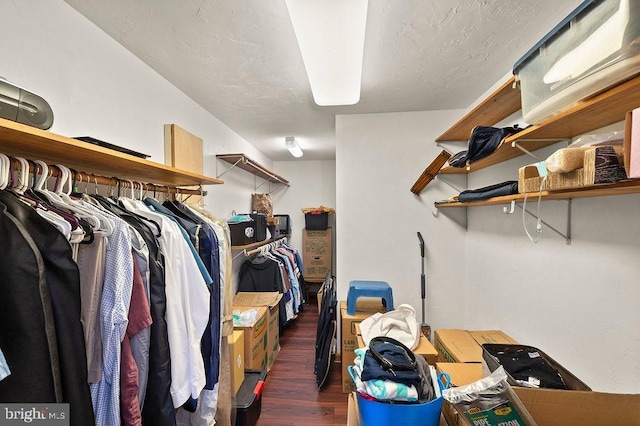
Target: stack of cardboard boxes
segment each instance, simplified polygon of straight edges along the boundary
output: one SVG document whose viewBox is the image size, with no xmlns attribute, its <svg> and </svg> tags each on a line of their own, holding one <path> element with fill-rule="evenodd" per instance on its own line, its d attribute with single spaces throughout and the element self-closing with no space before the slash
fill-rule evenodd
<svg viewBox="0 0 640 426">
<path fill-rule="evenodd" d="M 270 371 L 280 350 L 279 339 L 279 304 L 282 294 L 275 292 L 241 292 L 236 294 L 233 301 L 233 313 L 240 313 L 250 310 L 255 310 L 257 319 L 253 324 L 242 326 L 234 326 L 234 334 L 239 331 L 243 332 L 244 361 L 244 368 L 254 370 L 263 370 Z M 239 337 L 235 336 L 234 341 Z"/>
<path fill-rule="evenodd" d="M 310 282 L 321 282 L 325 279 L 326 273 L 332 269 L 332 229 L 328 228 L 324 230 L 303 230 L 303 253 L 304 275 L 305 281 Z"/>
</svg>

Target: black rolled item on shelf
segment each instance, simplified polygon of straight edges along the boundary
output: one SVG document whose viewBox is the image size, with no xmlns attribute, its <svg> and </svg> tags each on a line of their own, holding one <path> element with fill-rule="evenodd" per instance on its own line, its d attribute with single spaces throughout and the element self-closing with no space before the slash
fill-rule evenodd
<svg viewBox="0 0 640 426">
<path fill-rule="evenodd" d="M 469 190 L 463 191 L 459 194 L 458 199 L 461 202 L 468 202 L 482 200 L 500 196 L 512 195 L 518 193 L 518 181 L 506 181 L 504 182 L 473 190 Z"/>
<path fill-rule="evenodd" d="M 333 340 L 336 336 L 337 322 L 336 312 L 337 300 L 333 277 L 331 275 L 331 271 L 327 271 L 326 277 L 322 286 L 323 290 L 320 315 L 317 326 L 315 360 L 314 372 L 316 376 L 316 381 L 319 391 L 324 385 L 329 373 L 333 357 Z"/>
</svg>

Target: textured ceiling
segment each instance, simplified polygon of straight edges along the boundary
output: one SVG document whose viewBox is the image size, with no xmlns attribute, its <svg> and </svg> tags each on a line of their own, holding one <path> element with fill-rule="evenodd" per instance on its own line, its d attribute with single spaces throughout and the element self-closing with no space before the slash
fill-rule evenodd
<svg viewBox="0 0 640 426">
<path fill-rule="evenodd" d="M 361 101 L 357 105 L 345 107 L 320 107 L 314 104 L 306 74 L 284 0 L 65 0 L 65 1 L 244 138 L 274 160 L 293 159 L 284 148 L 284 136 L 295 136 L 305 152 L 304 160 L 335 158 L 335 114 L 415 111 L 465 108 L 512 68 L 515 61 L 582 1 L 574 0 L 369 0 L 363 70 Z"/>
</svg>

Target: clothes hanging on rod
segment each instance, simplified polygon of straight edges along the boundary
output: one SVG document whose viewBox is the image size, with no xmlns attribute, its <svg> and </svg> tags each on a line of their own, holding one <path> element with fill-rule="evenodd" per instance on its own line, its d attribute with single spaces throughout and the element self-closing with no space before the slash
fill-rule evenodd
<svg viewBox="0 0 640 426">
<path fill-rule="evenodd" d="M 304 285 L 304 279 L 300 271 L 304 270 L 302 266 L 301 258 L 296 250 L 287 244 L 287 240 L 284 238 L 270 243 L 245 253 L 248 257 L 240 267 L 238 283 L 238 292 L 281 292 L 283 296 L 279 303 L 279 323 L 281 327 L 295 318 L 296 314 L 301 310 L 304 302 L 301 291 L 301 284 Z"/>
<path fill-rule="evenodd" d="M 0 282 L 0 344 L 11 374 L 0 363 L 0 400 L 8 402 L 69 402 L 72 425 L 176 425 L 176 409 L 197 409 L 186 424 L 211 424 L 215 414 L 223 319 L 231 318 L 231 309 L 226 307 L 224 297 L 229 292 L 230 242 L 228 228 L 197 210 L 176 201 L 159 204 L 155 199 L 109 198 L 75 191 L 72 195 L 71 172 L 59 164 L 53 174 L 58 176 L 53 193 L 43 186 L 49 174 L 43 162 L 35 162 L 32 189 L 28 184 L 28 161 L 20 160 L 16 178 L 13 165 L 0 154 L 0 239 L 7 242 L 10 252 L 0 260 L 3 276 Z M 36 182 L 37 171 L 42 171 L 40 179 Z"/>
</svg>

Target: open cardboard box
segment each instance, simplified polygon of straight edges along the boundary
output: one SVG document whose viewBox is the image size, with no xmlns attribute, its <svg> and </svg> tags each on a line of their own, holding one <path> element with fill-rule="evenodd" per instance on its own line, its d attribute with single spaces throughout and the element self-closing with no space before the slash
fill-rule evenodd
<svg viewBox="0 0 640 426">
<path fill-rule="evenodd" d="M 590 391 L 568 390 L 536 389 L 519 387 L 512 387 L 516 394 L 538 425 L 543 426 L 566 426 L 570 425 L 591 426 L 635 426 L 640 425 L 640 394 L 621 394 Z M 460 363 L 439 363 L 435 364 L 438 373 L 444 372 L 450 375 L 452 386 L 462 386 L 481 379 L 483 375 L 483 369 L 481 364 Z M 445 401 L 443 408 L 443 412 L 450 426 L 465 426 L 464 421 L 458 417 L 457 413 L 451 405 Z"/>
<path fill-rule="evenodd" d="M 265 349 L 266 353 L 267 365 L 266 370 L 270 371 L 280 350 L 279 337 L 279 303 L 283 296 L 280 292 L 238 292 L 233 299 L 233 307 L 263 307 L 267 309 L 267 343 Z"/>
</svg>

